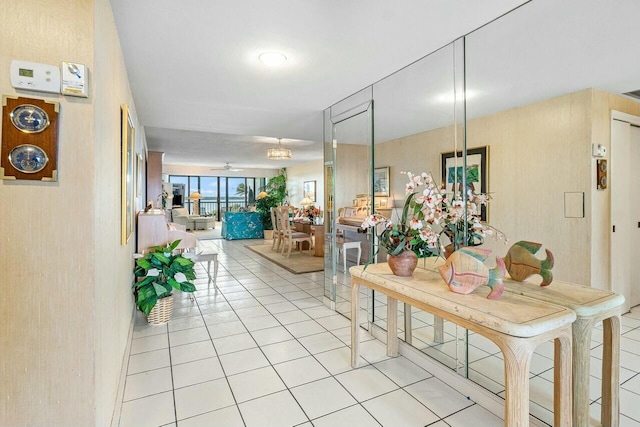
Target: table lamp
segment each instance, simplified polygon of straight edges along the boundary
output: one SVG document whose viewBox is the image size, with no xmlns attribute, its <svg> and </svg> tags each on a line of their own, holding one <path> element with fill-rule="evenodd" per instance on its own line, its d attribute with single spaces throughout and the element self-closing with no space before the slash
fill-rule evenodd
<svg viewBox="0 0 640 427">
<path fill-rule="evenodd" d="M 189 195 L 189 199 L 194 201 L 194 205 L 193 214 L 196 215 L 200 215 L 199 204 L 201 198 L 202 200 L 202 196 L 199 192 L 195 191 L 197 192 L 192 192 L 190 196 Z"/>
</svg>

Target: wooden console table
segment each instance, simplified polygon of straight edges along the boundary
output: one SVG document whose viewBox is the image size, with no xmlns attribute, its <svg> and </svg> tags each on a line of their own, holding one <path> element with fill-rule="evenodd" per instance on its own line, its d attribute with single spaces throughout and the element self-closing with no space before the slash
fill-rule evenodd
<svg viewBox="0 0 640 427">
<path fill-rule="evenodd" d="M 554 280 L 549 286 L 541 287 L 536 283 L 520 282 L 505 278 L 504 282 L 506 291 L 570 308 L 576 313 L 577 318 L 572 326 L 573 342 L 572 357 L 573 399 L 573 426 L 588 426 L 590 422 L 589 406 L 590 348 L 592 330 L 596 323 L 603 321 L 604 333 L 602 368 L 602 388 L 601 421 L 603 427 L 619 427 L 619 382 L 620 360 L 620 321 L 621 309 L 624 299 L 622 295 L 589 287 Z"/>
<path fill-rule="evenodd" d="M 572 325 L 572 396 L 573 400 L 572 417 L 574 426 L 589 425 L 590 415 L 589 410 L 590 402 L 589 393 L 590 359 L 590 345 L 593 328 L 598 322 L 603 321 L 603 337 L 601 422 L 603 427 L 618 427 L 620 418 L 619 413 L 620 332 L 621 307 L 624 302 L 624 296 L 612 292 L 555 280 L 549 286 L 543 287 L 536 283 L 526 281 L 518 282 L 509 278 L 504 278 L 505 291 L 559 305 L 573 310 L 576 314 L 576 320 Z M 437 317 L 434 326 L 434 336 L 443 337 L 443 324 Z M 443 262 L 439 258 L 424 268 L 435 273 Z"/>
<path fill-rule="evenodd" d="M 359 352 L 359 290 L 362 285 L 387 295 L 387 352 L 389 356 L 397 356 L 398 350 L 397 325 L 397 301 L 401 301 L 450 321 L 490 339 L 501 349 L 504 359 L 506 391 L 504 425 L 510 427 L 529 426 L 529 374 L 531 358 L 536 346 L 553 338 L 555 343 L 554 378 L 554 426 L 571 426 L 571 325 L 577 315 L 570 309 L 512 293 L 505 293 L 498 301 L 485 298 L 490 288 L 483 286 L 467 296 L 450 292 L 438 274 L 428 270 L 417 269 L 411 277 L 394 276 L 386 263 L 368 265 L 366 272 L 363 266 L 351 267 L 351 334 L 352 366 L 357 367 Z"/>
</svg>

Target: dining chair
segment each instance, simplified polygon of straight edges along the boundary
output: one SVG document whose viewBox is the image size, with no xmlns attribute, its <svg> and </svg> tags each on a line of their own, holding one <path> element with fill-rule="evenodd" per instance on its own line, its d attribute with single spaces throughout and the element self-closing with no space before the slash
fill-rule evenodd
<svg viewBox="0 0 640 427">
<path fill-rule="evenodd" d="M 279 251 L 282 240 L 282 231 L 278 221 L 276 219 L 276 208 L 271 206 L 270 210 L 271 220 L 273 227 L 273 237 L 272 250 Z"/>
<path fill-rule="evenodd" d="M 284 243 L 280 254 L 284 255 L 284 251 L 288 248 L 287 257 L 289 257 L 291 252 L 291 248 L 294 242 L 298 245 L 301 253 L 302 253 L 302 248 L 301 243 L 305 241 L 309 243 L 309 254 L 311 254 L 313 242 L 309 234 L 296 231 L 291 228 L 291 224 L 289 218 L 289 206 L 281 206 L 276 208 L 276 216 L 279 223 L 282 234 L 282 238 Z"/>
</svg>

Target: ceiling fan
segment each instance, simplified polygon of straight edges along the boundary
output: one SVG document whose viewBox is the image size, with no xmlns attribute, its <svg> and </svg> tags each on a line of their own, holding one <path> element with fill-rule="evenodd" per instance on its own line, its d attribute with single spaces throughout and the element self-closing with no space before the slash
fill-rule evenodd
<svg viewBox="0 0 640 427">
<path fill-rule="evenodd" d="M 242 171 L 244 169 L 239 168 L 235 168 L 230 165 L 229 162 L 226 162 L 224 166 L 211 168 L 211 170 L 221 170 L 234 172 L 238 171 Z"/>
</svg>

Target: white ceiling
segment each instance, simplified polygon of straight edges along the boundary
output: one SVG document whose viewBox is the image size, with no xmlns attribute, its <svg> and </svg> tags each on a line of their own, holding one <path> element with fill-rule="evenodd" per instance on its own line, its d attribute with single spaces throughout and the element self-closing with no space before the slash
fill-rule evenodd
<svg viewBox="0 0 640 427">
<path fill-rule="evenodd" d="M 219 0 L 111 0 L 139 121 L 145 128 L 149 150 L 165 152 L 164 162 L 170 164 L 222 166 L 226 161 L 237 167 L 275 168 L 322 158 L 322 110 L 358 90 L 386 76 L 523 3 L 519 0 L 407 0 L 390 2 L 386 0 L 269 0 L 238 0 L 226 2 Z M 277 138 L 294 151 L 292 161 L 266 161 L 266 149 L 277 145 Z M 287 64 L 278 68 L 268 68 L 257 59 L 260 52 L 276 50 L 288 56 Z"/>
<path fill-rule="evenodd" d="M 277 168 L 322 158 L 322 110 L 526 2 L 522 0 L 406 0 L 391 2 L 384 0 L 291 0 L 249 1 L 192 0 L 179 2 L 164 0 L 111 0 L 139 120 L 145 128 L 149 150 L 165 152 L 165 164 L 219 166 L 227 162 L 242 168 Z M 472 118 L 590 87 L 618 93 L 640 89 L 640 59 L 636 46 L 640 36 L 640 0 L 618 0 L 614 3 L 597 0 L 534 0 L 527 5 L 469 35 L 466 40 L 467 118 Z M 453 89 L 452 63 L 454 50 L 450 46 L 376 84 L 376 142 L 453 123 L 453 99 L 446 99 Z M 257 60 L 260 52 L 274 50 L 284 53 L 289 59 L 286 65 L 276 69 L 266 67 Z M 277 137 L 293 152 L 293 161 L 267 161 L 266 148 L 277 146 Z"/>
</svg>

